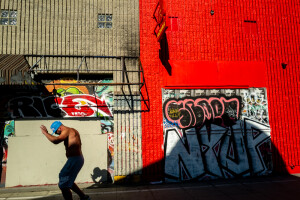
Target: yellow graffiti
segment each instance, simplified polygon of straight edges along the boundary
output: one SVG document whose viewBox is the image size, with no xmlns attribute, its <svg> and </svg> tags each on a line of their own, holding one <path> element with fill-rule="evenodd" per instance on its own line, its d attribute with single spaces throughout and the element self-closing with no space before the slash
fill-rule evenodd
<svg viewBox="0 0 300 200">
<path fill-rule="evenodd" d="M 178 109 L 170 108 L 168 113 L 169 115 L 169 117 L 174 118 L 179 118 L 180 116 L 180 111 Z"/>
<path fill-rule="evenodd" d="M 88 89 L 84 86 L 66 85 L 62 85 L 56 84 L 58 85 L 47 85 L 46 87 L 48 91 L 52 93 L 55 88 L 58 94 L 60 94 L 60 96 L 65 96 L 65 94 L 89 94 L 89 93 Z M 50 83 L 77 83 L 77 81 L 75 80 L 55 80 Z"/>
</svg>

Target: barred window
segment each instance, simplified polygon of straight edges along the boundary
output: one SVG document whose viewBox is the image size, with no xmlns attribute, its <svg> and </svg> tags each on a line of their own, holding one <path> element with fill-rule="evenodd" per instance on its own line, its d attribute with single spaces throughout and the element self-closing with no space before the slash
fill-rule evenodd
<svg viewBox="0 0 300 200">
<path fill-rule="evenodd" d="M 17 11 L 15 10 L 1 10 L 0 13 L 0 25 L 17 25 Z"/>
<path fill-rule="evenodd" d="M 112 28 L 112 14 L 98 14 L 98 28 Z"/>
</svg>

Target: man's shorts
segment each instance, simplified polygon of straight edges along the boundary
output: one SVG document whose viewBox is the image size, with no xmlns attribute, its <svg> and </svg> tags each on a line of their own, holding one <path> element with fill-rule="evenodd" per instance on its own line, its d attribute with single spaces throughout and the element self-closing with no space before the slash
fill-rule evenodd
<svg viewBox="0 0 300 200">
<path fill-rule="evenodd" d="M 83 156 L 75 156 L 73 157 L 69 157 L 66 163 L 59 174 L 59 185 L 58 183 L 59 188 L 72 188 L 73 185 L 76 178 L 84 163 L 84 159 Z"/>
</svg>

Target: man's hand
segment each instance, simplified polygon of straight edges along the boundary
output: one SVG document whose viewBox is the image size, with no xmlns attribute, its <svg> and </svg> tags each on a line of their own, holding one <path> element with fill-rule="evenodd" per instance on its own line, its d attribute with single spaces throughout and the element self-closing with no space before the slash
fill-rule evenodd
<svg viewBox="0 0 300 200">
<path fill-rule="evenodd" d="M 49 134 L 47 128 L 43 125 L 40 126 L 40 127 L 43 134 Z"/>
<path fill-rule="evenodd" d="M 41 125 L 40 128 L 42 132 L 47 138 L 50 141 L 55 144 L 58 144 L 66 139 L 69 135 L 69 131 L 62 131 L 60 135 L 58 137 L 51 135 L 53 134 L 48 133 L 48 132 L 47 128 L 43 125 Z"/>
</svg>

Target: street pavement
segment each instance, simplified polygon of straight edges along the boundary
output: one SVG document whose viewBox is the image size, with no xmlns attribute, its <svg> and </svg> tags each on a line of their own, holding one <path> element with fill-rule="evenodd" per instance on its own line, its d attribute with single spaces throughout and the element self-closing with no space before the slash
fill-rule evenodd
<svg viewBox="0 0 300 200">
<path fill-rule="evenodd" d="M 109 184 L 104 184 L 96 185 L 91 183 L 79 184 L 79 187 L 94 200 L 98 199 L 105 200 L 127 200 L 131 199 L 146 200 L 198 200 L 261 200 L 280 200 L 296 199 L 300 198 L 300 175 L 287 175 L 285 176 L 273 176 L 250 178 L 218 180 L 199 182 L 171 183 L 151 184 L 129 184 L 125 185 Z M 30 199 L 43 200 L 62 200 L 63 198 L 60 191 L 56 185 L 52 185 L 48 186 L 36 186 L 24 187 L 0 188 L 0 200 L 26 200 Z M 74 200 L 80 199 L 74 194 L 73 196 Z"/>
</svg>

